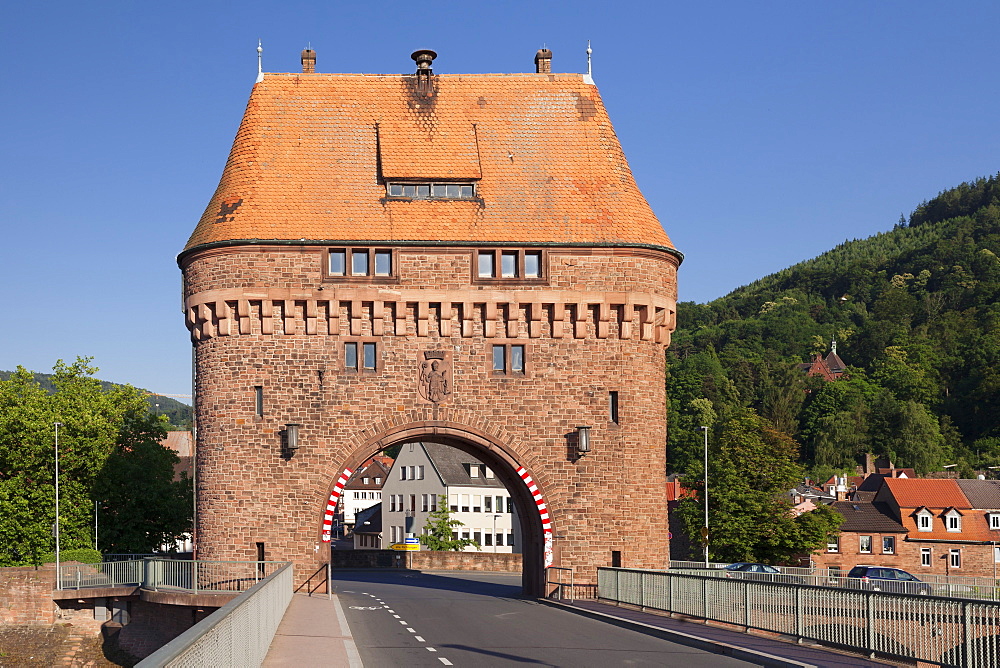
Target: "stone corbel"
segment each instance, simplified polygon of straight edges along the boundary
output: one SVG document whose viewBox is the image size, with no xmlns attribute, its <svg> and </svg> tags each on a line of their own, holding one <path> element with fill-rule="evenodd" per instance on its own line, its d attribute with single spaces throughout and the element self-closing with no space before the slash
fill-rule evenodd
<svg viewBox="0 0 1000 668">
<path fill-rule="evenodd" d="M 359 300 L 353 300 L 349 302 L 349 311 L 350 333 L 353 336 L 360 336 L 362 333 L 362 318 L 363 302 Z"/>
<path fill-rule="evenodd" d="M 528 319 L 528 336 L 531 338 L 537 338 L 541 336 L 542 332 L 542 320 L 544 311 L 542 303 L 532 302 L 526 306 L 526 311 Z"/>
<path fill-rule="evenodd" d="M 213 313 L 208 303 L 199 304 L 198 311 L 198 318 L 200 325 L 203 338 L 211 338 L 215 336 L 215 329 L 213 319 Z"/>
<path fill-rule="evenodd" d="M 318 311 L 317 301 L 313 299 L 310 299 L 305 301 L 305 313 L 306 335 L 313 335 L 317 334 L 318 329 L 317 325 Z"/>
<path fill-rule="evenodd" d="M 450 337 L 452 330 L 452 319 L 454 314 L 454 310 L 451 301 L 443 301 L 440 303 L 439 320 L 439 332 L 442 337 Z"/>
<path fill-rule="evenodd" d="M 568 330 L 569 320 L 569 315 L 565 304 L 557 302 L 552 304 L 552 338 L 563 338 Z"/>
<path fill-rule="evenodd" d="M 249 299 L 239 299 L 237 303 L 237 310 L 239 333 L 243 335 L 251 334 L 251 309 Z"/>
<path fill-rule="evenodd" d="M 589 309 L 587 303 L 576 303 L 574 310 L 574 336 L 578 339 L 586 338 L 587 328 L 587 318 L 589 314 Z"/>
<path fill-rule="evenodd" d="M 339 299 L 331 299 L 327 301 L 328 335 L 339 335 L 340 331 L 340 326 L 341 308 Z"/>
<path fill-rule="evenodd" d="M 622 306 L 622 315 L 620 327 L 620 338 L 624 340 L 629 340 L 633 338 L 633 323 L 635 315 L 635 309 L 633 304 L 627 303 Z"/>
<path fill-rule="evenodd" d="M 218 322 L 218 332 L 219 336 L 227 336 L 232 334 L 232 325 L 231 310 L 227 302 L 223 300 L 219 300 L 215 302 L 215 311 Z"/>
<path fill-rule="evenodd" d="M 264 299 L 261 303 L 261 328 L 262 334 L 269 335 L 274 334 L 273 311 L 273 302 L 269 299 Z"/>
<path fill-rule="evenodd" d="M 395 329 L 395 336 L 405 336 L 407 332 L 406 319 L 407 307 L 407 303 L 403 301 L 397 301 L 394 305 Z"/>
<path fill-rule="evenodd" d="M 425 337 L 429 335 L 429 304 L 425 301 L 421 301 L 417 303 L 417 335 L 421 337 Z"/>
<path fill-rule="evenodd" d="M 497 327 L 498 311 L 496 302 L 488 301 L 485 305 L 484 332 L 484 336 L 487 338 L 496 338 Z"/>
<path fill-rule="evenodd" d="M 372 304 L 371 314 L 372 320 L 372 336 L 384 336 L 385 310 L 385 303 L 382 301 L 373 301 Z"/>
<path fill-rule="evenodd" d="M 295 317 L 295 300 L 283 300 L 283 330 L 286 335 L 291 335 L 297 333 L 297 325 Z"/>
<path fill-rule="evenodd" d="M 599 314 L 597 328 L 597 337 L 603 339 L 608 338 L 609 334 L 611 317 L 611 305 L 603 302 L 599 304 Z"/>
<path fill-rule="evenodd" d="M 473 337 L 474 326 L 474 305 L 469 302 L 464 302 L 461 307 L 461 333 L 462 337 Z"/>
</svg>

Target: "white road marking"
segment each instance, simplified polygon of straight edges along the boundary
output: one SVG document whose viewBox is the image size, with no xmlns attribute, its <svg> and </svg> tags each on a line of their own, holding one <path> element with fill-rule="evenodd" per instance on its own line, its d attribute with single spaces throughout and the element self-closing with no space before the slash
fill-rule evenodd
<svg viewBox="0 0 1000 668">
<path fill-rule="evenodd" d="M 409 623 L 403 620 L 399 620 L 399 623 L 405 626 L 406 625 Z"/>
<path fill-rule="evenodd" d="M 439 660 L 445 665 L 453 665 L 452 662 L 451 662 L 445 658 L 441 657 L 439 657 Z"/>
<path fill-rule="evenodd" d="M 415 633 L 415 630 L 413 628 L 407 627 L 407 631 L 411 633 Z"/>
<path fill-rule="evenodd" d="M 436 649 L 432 647 L 427 647 L 428 651 L 432 652 L 436 652 L 437 651 Z"/>
<path fill-rule="evenodd" d="M 386 607 L 388 612 L 390 613 L 394 613 L 394 610 L 390 609 L 389 610 L 387 605 Z"/>
<path fill-rule="evenodd" d="M 392 616 L 396 619 L 400 619 L 400 616 L 395 614 Z M 390 612 L 392 612 L 391 610 Z"/>
<path fill-rule="evenodd" d="M 417 641 L 421 642 L 425 642 L 425 641 L 422 637 L 417 635 L 418 636 L 414 636 Z"/>
</svg>

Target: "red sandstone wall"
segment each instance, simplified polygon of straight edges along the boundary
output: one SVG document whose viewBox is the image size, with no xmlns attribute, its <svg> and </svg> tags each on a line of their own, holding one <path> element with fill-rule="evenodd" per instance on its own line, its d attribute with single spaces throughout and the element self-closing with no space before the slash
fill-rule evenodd
<svg viewBox="0 0 1000 668">
<path fill-rule="evenodd" d="M 372 375 L 344 372 L 341 341 L 351 338 L 347 304 L 342 305 L 338 328 L 331 337 L 324 312 L 316 320 L 316 334 L 305 334 L 303 305 L 297 303 L 288 321 L 295 333 L 285 334 L 282 305 L 274 302 L 274 334 L 261 334 L 260 301 L 250 307 L 249 334 L 215 335 L 196 342 L 198 385 L 198 465 L 199 559 L 256 559 L 255 542 L 266 543 L 266 558 L 296 560 L 300 572 L 311 572 L 327 553 L 319 541 L 320 522 L 330 488 L 345 464 L 355 465 L 375 451 L 360 446 L 396 424 L 445 421 L 475 427 L 504 444 L 517 462 L 529 469 L 544 494 L 552 516 L 557 564 L 575 566 L 578 581 L 593 576 L 595 566 L 611 564 L 611 551 L 621 551 L 623 567 L 666 567 L 667 517 L 664 489 L 665 437 L 664 341 L 640 340 L 641 324 L 638 313 L 623 327 L 624 311 L 615 311 L 606 338 L 597 338 L 599 306 L 589 306 L 577 339 L 572 322 L 562 338 L 553 338 L 552 312 L 563 307 L 546 306 L 536 337 L 529 336 L 526 293 L 568 304 L 593 300 L 595 291 L 621 303 L 624 292 L 676 299 L 674 260 L 648 251 L 578 251 L 549 254 L 549 285 L 471 285 L 470 250 L 402 251 L 399 255 L 399 285 L 357 286 L 359 290 L 381 289 L 390 303 L 395 289 L 426 288 L 428 301 L 499 303 L 496 338 L 485 338 L 485 309 L 476 306 L 471 337 L 461 337 L 461 318 L 454 315 L 450 335 L 442 336 L 436 310 L 427 319 L 427 336 L 418 336 L 419 304 L 407 303 L 404 314 L 389 312 L 383 323 L 381 369 Z M 185 269 L 185 296 L 223 289 L 287 288 L 315 298 L 322 283 L 322 250 L 244 248 L 211 251 L 192 257 Z M 435 406 L 417 393 L 418 358 L 427 350 L 447 350 L 452 354 L 454 392 L 448 400 Z M 490 345 L 514 339 L 525 344 L 529 373 L 517 378 L 495 377 L 490 370 Z M 575 461 L 568 436 L 578 425 L 592 425 L 593 453 Z M 282 457 L 280 430 L 289 422 L 301 423 L 301 448 L 292 458 Z M 372 301 L 363 302 L 359 335 L 373 338 Z M 348 301 L 354 286 L 326 282 L 325 295 Z M 608 421 L 609 390 L 620 392 L 620 425 Z M 255 417 L 253 386 L 265 387 L 265 417 Z M 392 335 L 398 317 L 406 318 L 406 335 Z M 620 338 L 630 326 L 634 337 Z"/>
<path fill-rule="evenodd" d="M 52 601 L 52 589 L 55 578 L 54 567 L 44 567 L 37 569 L 29 567 L 0 567 L 0 624 L 33 624 L 46 625 L 55 623 L 56 604 Z"/>
</svg>

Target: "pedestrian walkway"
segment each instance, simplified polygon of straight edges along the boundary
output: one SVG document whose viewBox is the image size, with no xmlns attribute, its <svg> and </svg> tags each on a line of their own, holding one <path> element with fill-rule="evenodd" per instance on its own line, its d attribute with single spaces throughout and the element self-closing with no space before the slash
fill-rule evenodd
<svg viewBox="0 0 1000 668">
<path fill-rule="evenodd" d="M 545 600 L 545 602 L 612 623 L 673 641 L 768 666 L 832 668 L 856 668 L 860 667 L 883 668 L 894 663 L 870 660 L 858 655 L 792 643 L 696 622 L 673 619 L 666 616 L 591 600 L 566 601 L 560 602 Z"/>
<path fill-rule="evenodd" d="M 275 668 L 291 666 L 298 668 L 319 665 L 337 668 L 362 668 L 362 663 L 340 603 L 335 595 L 331 600 L 325 594 L 311 596 L 299 593 L 294 595 L 281 621 L 262 666 L 266 668 Z"/>
</svg>

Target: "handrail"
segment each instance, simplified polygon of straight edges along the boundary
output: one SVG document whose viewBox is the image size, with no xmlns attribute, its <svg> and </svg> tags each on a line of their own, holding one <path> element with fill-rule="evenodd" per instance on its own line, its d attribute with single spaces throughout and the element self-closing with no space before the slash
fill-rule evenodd
<svg viewBox="0 0 1000 668">
<path fill-rule="evenodd" d="M 314 572 L 301 584 L 293 592 L 298 593 L 305 587 L 307 593 L 310 598 L 316 590 L 325 583 L 326 587 L 326 591 L 328 598 L 332 599 L 332 591 L 331 580 L 332 576 L 330 564 L 326 563 Z M 315 576 L 321 573 L 325 573 L 322 581 L 314 586 L 309 586 Z"/>
<path fill-rule="evenodd" d="M 563 585 L 561 571 L 569 571 L 570 576 L 569 589 L 569 595 L 568 600 L 575 600 L 574 577 L 574 572 L 572 568 L 566 567 L 550 566 L 546 568 L 546 585 L 553 584 L 557 587 L 555 591 L 557 595 L 555 600 L 563 600 Z M 550 570 L 560 571 L 559 577 L 559 581 L 553 581 L 549 579 L 548 574 Z"/>
</svg>

